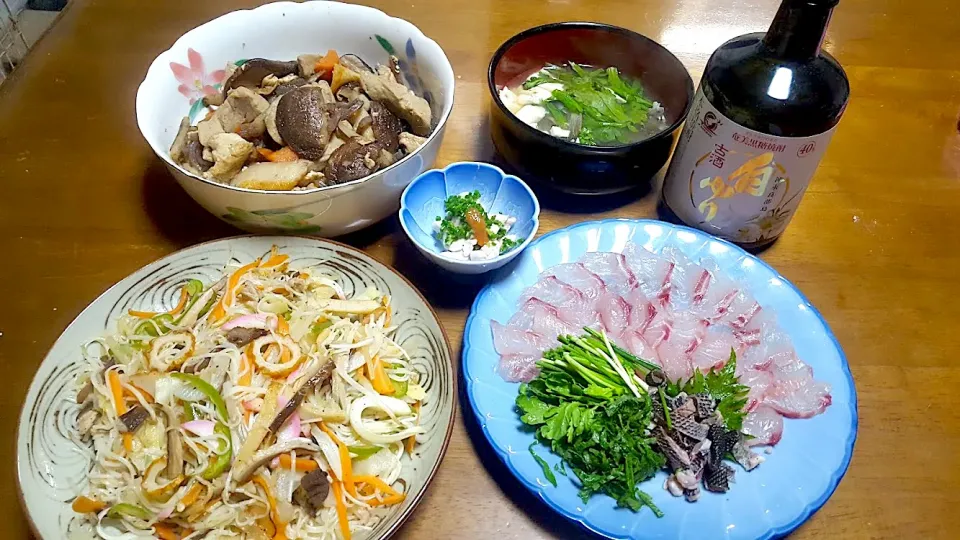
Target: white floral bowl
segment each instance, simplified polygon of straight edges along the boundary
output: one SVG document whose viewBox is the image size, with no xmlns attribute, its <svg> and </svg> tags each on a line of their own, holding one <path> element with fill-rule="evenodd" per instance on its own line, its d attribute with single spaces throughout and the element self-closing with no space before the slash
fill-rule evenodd
<svg viewBox="0 0 960 540">
<path fill-rule="evenodd" d="M 254 9 L 231 12 L 187 32 L 154 60 L 139 88 L 136 103 L 137 122 L 144 137 L 188 194 L 207 210 L 227 222 L 250 232 L 294 233 L 337 236 L 366 227 L 398 210 L 400 194 L 409 182 L 434 162 L 454 100 L 454 73 L 441 47 L 410 23 L 369 7 L 331 2 L 277 2 Z M 364 178 L 336 186 L 294 192 L 251 190 L 220 184 L 191 173 L 174 163 L 168 152 L 184 114 L 195 123 L 205 110 L 200 98 L 219 90 L 227 62 L 254 57 L 283 60 L 296 58 L 300 54 L 330 50 L 356 54 L 370 64 L 386 63 L 390 54 L 396 55 L 407 79 L 412 82 L 432 106 L 434 129 L 423 146 L 393 165 Z"/>
</svg>

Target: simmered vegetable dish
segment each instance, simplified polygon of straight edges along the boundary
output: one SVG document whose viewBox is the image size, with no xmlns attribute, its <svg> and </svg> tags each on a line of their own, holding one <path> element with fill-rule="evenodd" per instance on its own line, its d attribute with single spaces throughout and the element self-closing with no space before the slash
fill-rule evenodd
<svg viewBox="0 0 960 540">
<path fill-rule="evenodd" d="M 192 126 L 189 117 L 184 117 L 170 151 L 172 160 L 196 175 L 236 187 L 264 190 L 302 190 L 334 185 L 359 179 L 389 166 L 421 146 L 432 131 L 432 115 L 428 101 L 413 92 L 405 82 L 397 57 L 391 57 L 389 64 L 372 67 L 354 54 L 339 55 L 332 50 L 323 55 L 304 54 L 291 62 L 256 58 L 229 64 L 226 78 L 219 94 L 203 98 L 210 110 L 204 119 Z"/>
</svg>

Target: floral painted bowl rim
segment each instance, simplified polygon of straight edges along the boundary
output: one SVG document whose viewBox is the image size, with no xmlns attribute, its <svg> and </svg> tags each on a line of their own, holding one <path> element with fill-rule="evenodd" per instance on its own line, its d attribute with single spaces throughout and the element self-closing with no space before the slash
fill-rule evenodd
<svg viewBox="0 0 960 540">
<path fill-rule="evenodd" d="M 156 72 L 164 69 L 168 56 L 174 49 L 187 44 L 210 27 L 220 23 L 225 19 L 243 16 L 248 13 L 268 12 L 274 9 L 312 9 L 311 2 L 299 2 L 282 1 L 265 4 L 251 9 L 233 10 L 200 25 L 183 34 L 167 49 L 160 53 L 151 63 L 143 80 L 138 87 L 135 105 L 139 128 L 142 135 L 157 155 L 169 166 L 191 179 L 197 180 L 214 187 L 242 193 L 299 196 L 355 187 L 404 163 L 433 141 L 444 128 L 453 108 L 455 96 L 455 83 L 451 88 L 449 99 L 444 105 L 439 119 L 422 145 L 391 165 L 359 179 L 336 185 L 296 191 L 250 189 L 219 183 L 195 174 L 173 162 L 170 158 L 168 149 L 160 151 L 151 143 L 140 123 L 139 111 L 142 93 L 147 82 Z M 438 43 L 424 34 L 416 25 L 404 19 L 391 16 L 376 8 L 355 4 L 332 2 L 333 9 L 355 10 L 377 17 L 384 17 L 388 20 L 408 25 L 414 37 L 422 37 L 427 45 L 435 47 L 444 60 L 447 71 L 450 81 L 455 81 L 453 69 L 445 53 Z"/>
<path fill-rule="evenodd" d="M 459 406 L 459 381 L 458 368 L 460 363 L 451 344 L 448 333 L 437 311 L 424 295 L 409 279 L 394 268 L 356 247 L 334 240 L 305 235 L 270 235 L 244 234 L 214 239 L 177 249 L 145 264 L 111 285 L 83 307 L 70 323 L 60 333 L 46 352 L 29 384 L 27 394 L 19 407 L 15 443 L 18 447 L 16 457 L 17 470 L 15 476 L 18 498 L 21 510 L 29 525 L 32 535 L 37 538 L 43 538 L 27 505 L 19 471 L 20 460 L 19 441 L 24 425 L 24 410 L 43 364 L 53 352 L 61 337 L 95 304 L 119 287 L 122 282 L 151 266 L 160 266 L 163 261 L 179 256 L 191 250 L 220 243 L 229 243 L 254 238 L 277 238 L 285 242 L 298 240 L 310 243 L 328 244 L 355 257 L 359 255 L 373 262 L 372 266 L 391 273 L 423 302 L 440 331 L 449 362 L 450 406 L 450 418 L 434 463 L 429 464 L 430 470 L 423 481 L 423 487 L 415 496 L 407 508 L 397 515 L 379 540 L 391 538 L 411 516 L 426 494 L 448 451 L 457 419 Z"/>
<path fill-rule="evenodd" d="M 487 72 L 487 83 L 494 105 L 522 130 L 528 133 L 537 141 L 552 146 L 562 152 L 570 151 L 591 153 L 600 155 L 615 154 L 673 136 L 674 132 L 683 124 L 693 105 L 694 93 L 693 81 L 687 69 L 675 54 L 657 41 L 647 36 L 626 28 L 606 23 L 585 21 L 567 21 L 539 25 L 525 30 L 511 37 L 497 48 L 490 61 Z M 496 71 L 500 62 L 510 48 L 532 36 L 568 29 L 583 29 L 608 32 L 623 35 L 635 41 L 648 42 L 660 49 L 683 69 L 686 79 L 686 86 L 687 101 L 684 109 L 674 122 L 670 123 L 663 129 L 645 138 L 627 144 L 608 146 L 593 146 L 570 141 L 547 134 L 523 122 L 502 103 L 495 80 Z"/>
<path fill-rule="evenodd" d="M 421 179 L 432 173 L 440 172 L 446 180 L 447 171 L 452 168 L 465 165 L 476 165 L 480 167 L 492 169 L 501 175 L 501 183 L 508 178 L 514 180 L 527 192 L 534 204 L 534 211 L 530 218 L 533 223 L 531 231 L 522 243 L 516 247 L 491 259 L 481 260 L 473 260 L 445 259 L 455 264 L 467 266 L 482 266 L 491 264 L 515 257 L 521 253 L 534 239 L 539 229 L 540 203 L 532 189 L 521 179 L 517 175 L 508 174 L 499 167 L 490 163 L 470 161 L 460 161 L 452 163 L 441 169 L 431 169 L 420 174 L 406 187 L 401 195 L 400 204 L 400 209 L 398 213 L 400 224 L 406 235 L 415 245 L 438 257 L 444 257 L 442 253 L 418 241 L 411 233 L 402 215 L 403 211 L 409 208 L 406 203 L 407 194 Z"/>
</svg>

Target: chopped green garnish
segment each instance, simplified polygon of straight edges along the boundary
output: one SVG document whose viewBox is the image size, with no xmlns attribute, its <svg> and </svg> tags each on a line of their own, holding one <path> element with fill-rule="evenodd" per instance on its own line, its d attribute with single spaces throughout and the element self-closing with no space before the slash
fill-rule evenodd
<svg viewBox="0 0 960 540">
<path fill-rule="evenodd" d="M 561 84 L 564 88 L 552 90 L 550 98 L 541 103 L 555 124 L 564 129 L 570 128 L 570 117 L 575 114 L 582 115 L 582 125 L 574 136 L 580 143 L 590 145 L 604 145 L 628 143 L 648 120 L 648 113 L 654 103 L 647 98 L 640 83 L 634 80 L 622 78 L 616 67 L 593 69 L 571 62 L 565 66 L 549 65 L 523 83 L 523 89 L 530 89 L 545 83 Z"/>
<path fill-rule="evenodd" d="M 541 466 L 545 479 L 555 487 L 557 486 L 557 481 L 555 476 L 551 470 L 548 463 L 533 450 L 536 443 L 532 443 L 529 448 L 529 452 L 537 463 Z"/>
<path fill-rule="evenodd" d="M 745 417 L 747 413 L 744 409 L 748 400 L 749 387 L 740 383 L 735 373 L 737 361 L 735 351 L 731 349 L 729 360 L 720 370 L 712 368 L 705 374 L 696 368 L 693 376 L 683 384 L 677 382 L 668 384 L 667 391 L 671 396 L 675 396 L 681 392 L 691 395 L 705 392 L 717 401 L 717 408 L 727 428 L 737 432 L 741 431 Z"/>
<path fill-rule="evenodd" d="M 480 203 L 480 191 L 475 191 L 461 195 L 450 196 L 444 201 L 445 215 L 436 217 L 436 221 L 440 223 L 440 238 L 444 245 L 449 245 L 459 240 L 466 240 L 474 238 L 473 231 L 465 219 L 468 211 L 475 210 L 484 220 L 490 241 L 500 241 L 500 253 L 506 252 L 522 242 L 507 238 L 507 228 L 494 218 L 494 214 L 488 214 Z M 492 228 L 495 224 L 498 228 L 495 233 Z M 474 249 L 480 249 L 479 245 Z"/>
</svg>

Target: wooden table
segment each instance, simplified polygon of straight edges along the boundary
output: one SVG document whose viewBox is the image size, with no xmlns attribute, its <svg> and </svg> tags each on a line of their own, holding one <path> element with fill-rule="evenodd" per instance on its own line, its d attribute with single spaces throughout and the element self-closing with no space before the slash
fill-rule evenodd
<svg viewBox="0 0 960 540">
<path fill-rule="evenodd" d="M 800 538 L 948 538 L 960 528 L 960 356 L 958 286 L 960 215 L 960 136 L 957 123 L 960 91 L 960 8 L 951 0 L 843 0 L 836 11 L 825 46 L 846 67 L 853 91 L 851 104 L 798 214 L 785 236 L 762 257 L 798 285 L 822 312 L 846 350 L 856 380 L 860 406 L 860 433 L 851 467 L 832 499 L 795 535 Z M 7 442 L 1 447 L 0 518 L 5 538 L 26 538 L 29 529 L 16 498 L 14 440 L 19 408 L 36 367 L 64 327 L 103 290 L 146 263 L 193 243 L 238 233 L 205 212 L 180 190 L 138 133 L 133 107 L 136 88 L 153 58 L 187 30 L 215 17 L 255 2 L 75 0 L 0 92 L 0 225 L 3 259 L 0 283 L 0 364 L 6 386 L 0 392 L 0 426 Z M 456 102 L 437 165 L 459 160 L 490 159 L 493 153 L 484 121 L 489 101 L 484 77 L 489 57 L 500 43 L 526 27 L 552 21 L 590 19 L 623 25 L 657 39 L 677 54 L 697 80 L 710 51 L 730 37 L 767 28 L 778 0 L 602 0 L 549 2 L 512 0 L 405 0 L 376 2 L 385 12 L 410 20 L 443 46 L 457 73 Z M 399 538 L 533 538 L 579 536 L 575 528 L 549 512 L 507 474 L 461 411 L 446 459 L 423 503 L 400 533 Z M 437 306 L 457 350 L 473 289 L 452 295 L 447 282 L 417 257 L 393 220 L 345 239 L 410 275 Z M 544 210 L 540 233 L 594 217 L 653 217 L 654 195 L 636 201 L 622 200 L 617 208 L 577 215 Z"/>
</svg>

